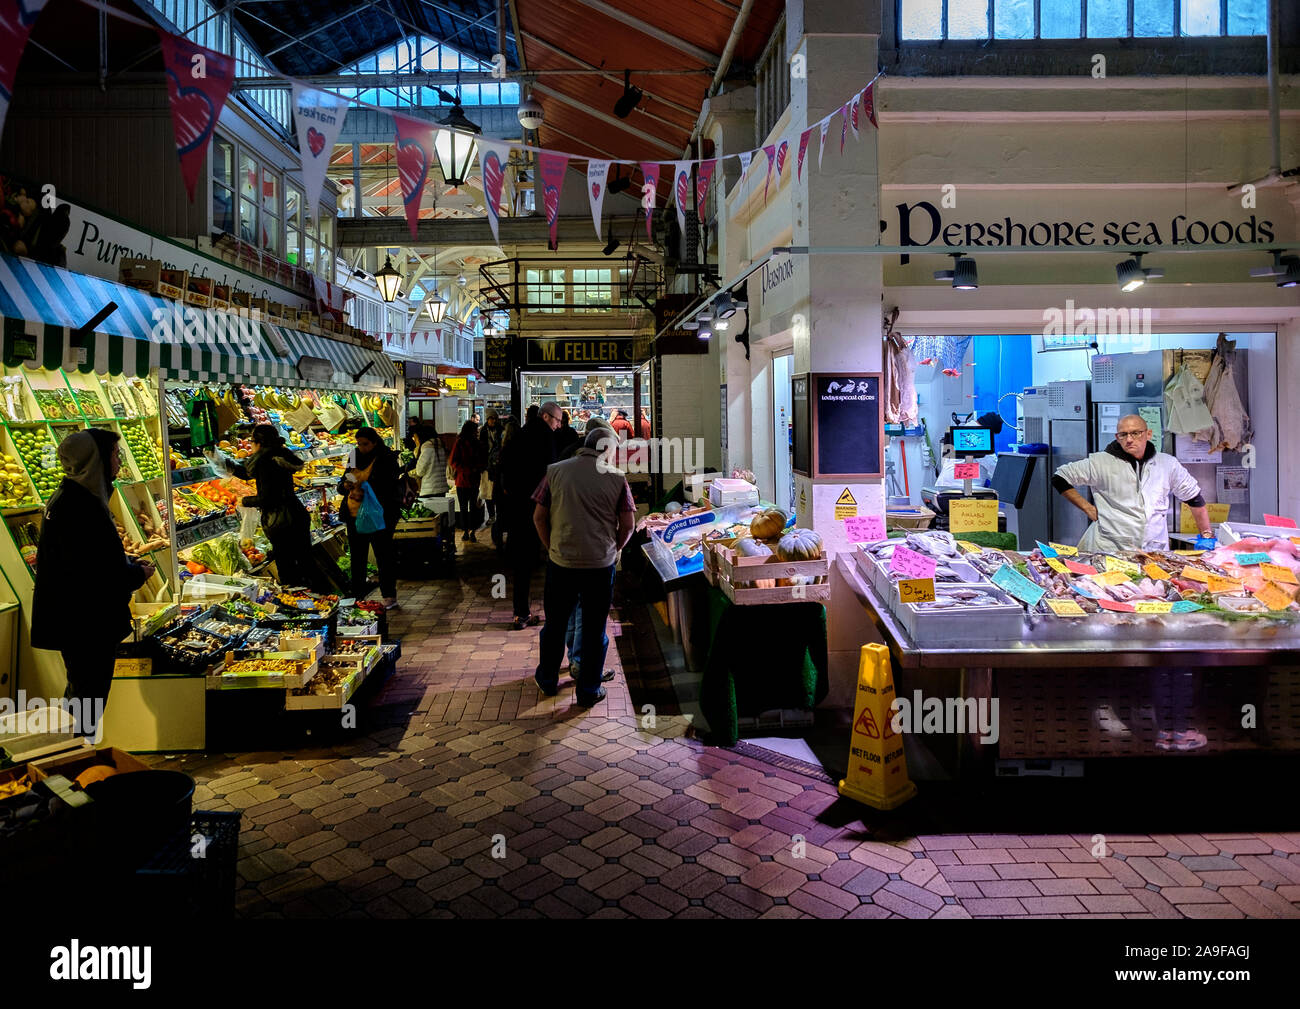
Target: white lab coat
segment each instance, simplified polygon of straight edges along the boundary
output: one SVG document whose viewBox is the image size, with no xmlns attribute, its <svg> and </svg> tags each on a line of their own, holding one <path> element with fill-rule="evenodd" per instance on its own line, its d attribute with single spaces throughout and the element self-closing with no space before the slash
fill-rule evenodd
<svg viewBox="0 0 1300 1009">
<path fill-rule="evenodd" d="M 1091 454 L 1084 459 L 1060 466 L 1055 472 L 1073 487 L 1090 487 L 1099 519 L 1089 525 L 1078 545 L 1080 550 L 1090 552 L 1145 549 L 1169 549 L 1166 511 L 1171 493 L 1181 501 L 1190 501 L 1201 493 L 1198 483 L 1176 458 L 1164 453 L 1153 452 L 1135 468 L 1133 459 L 1112 443 L 1112 448 L 1123 454 L 1118 456 L 1111 449 Z"/>
</svg>

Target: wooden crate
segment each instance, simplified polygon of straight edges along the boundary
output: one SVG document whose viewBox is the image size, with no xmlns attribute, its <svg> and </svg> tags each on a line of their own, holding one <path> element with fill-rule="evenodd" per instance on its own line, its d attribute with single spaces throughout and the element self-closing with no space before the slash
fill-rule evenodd
<svg viewBox="0 0 1300 1009">
<path fill-rule="evenodd" d="M 826 601 L 829 597 L 829 559 L 825 556 L 807 561 L 784 561 L 774 557 L 751 557 L 738 554 L 733 548 L 734 540 L 706 543 L 704 566 L 706 579 L 719 588 L 734 604 L 745 605 L 814 601 Z M 759 587 L 754 584 L 760 580 L 796 578 L 810 576 L 823 579 L 821 583 Z"/>
<path fill-rule="evenodd" d="M 201 309 L 211 309 L 214 284 L 213 279 L 197 276 L 189 276 L 184 299 L 185 303 Z"/>
</svg>

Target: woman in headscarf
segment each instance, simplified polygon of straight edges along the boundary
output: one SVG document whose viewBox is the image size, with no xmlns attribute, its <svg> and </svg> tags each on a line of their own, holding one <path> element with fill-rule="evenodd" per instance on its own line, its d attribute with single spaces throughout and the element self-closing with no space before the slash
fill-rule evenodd
<svg viewBox="0 0 1300 1009">
<path fill-rule="evenodd" d="M 481 475 L 484 470 L 477 426 L 471 419 L 463 425 L 450 457 L 450 463 L 455 480 L 459 505 L 459 520 L 463 535 L 463 543 L 476 542 L 473 516 Z"/>
<path fill-rule="evenodd" d="M 366 570 L 369 554 L 373 548 L 385 609 L 392 609 L 398 606 L 396 594 L 396 572 L 393 554 L 393 535 L 401 510 L 400 468 L 396 454 L 384 444 L 378 432 L 369 427 L 361 427 L 356 434 L 356 447 L 350 458 L 350 465 L 340 485 L 340 491 L 347 495 L 354 485 L 369 485 L 383 510 L 384 528 L 378 532 L 364 533 L 358 531 L 355 513 L 346 504 L 342 511 L 348 534 L 352 594 L 359 600 L 365 598 L 367 586 Z"/>
<path fill-rule="evenodd" d="M 58 456 L 66 477 L 46 507 L 38 548 L 30 643 L 35 647 L 61 651 L 67 671 L 66 699 L 76 702 L 77 733 L 94 740 L 113 677 L 116 647 L 131 630 L 130 597 L 155 573 L 152 563 L 128 558 L 109 507 L 114 481 L 121 467 L 117 434 L 97 429 L 74 432 L 58 445 Z M 94 603 L 79 609 L 70 623 L 69 602 L 85 594 L 90 584 Z"/>
<path fill-rule="evenodd" d="M 259 424 L 253 428 L 252 441 L 258 450 L 242 464 L 219 452 L 208 456 L 213 462 L 235 477 L 255 483 L 257 494 L 243 497 L 241 505 L 261 510 L 261 528 L 270 542 L 278 579 L 282 585 L 316 588 L 318 580 L 311 559 L 310 516 L 297 494 L 293 476 L 303 468 L 304 462 L 287 447 L 279 431 L 271 424 Z"/>
</svg>

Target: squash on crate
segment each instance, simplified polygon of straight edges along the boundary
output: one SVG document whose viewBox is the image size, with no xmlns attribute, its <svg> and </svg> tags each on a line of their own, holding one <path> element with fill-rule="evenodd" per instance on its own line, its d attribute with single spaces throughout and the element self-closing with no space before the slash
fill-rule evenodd
<svg viewBox="0 0 1300 1009">
<path fill-rule="evenodd" d="M 776 546 L 775 554 L 780 560 L 794 562 L 817 560 L 822 556 L 822 537 L 814 530 L 795 528 L 781 537 Z M 815 584 L 819 577 L 810 575 L 796 575 L 776 580 L 778 586 L 791 586 L 803 584 Z"/>
<path fill-rule="evenodd" d="M 787 517 L 783 511 L 773 508 L 763 510 L 751 519 L 750 528 L 751 535 L 757 540 L 768 540 L 775 539 L 780 536 L 786 525 Z"/>
</svg>

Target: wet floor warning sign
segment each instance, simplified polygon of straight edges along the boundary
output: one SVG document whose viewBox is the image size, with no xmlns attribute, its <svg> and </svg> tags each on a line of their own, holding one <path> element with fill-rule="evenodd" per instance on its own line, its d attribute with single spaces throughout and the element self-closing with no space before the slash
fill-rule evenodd
<svg viewBox="0 0 1300 1009">
<path fill-rule="evenodd" d="M 892 726 L 894 690 L 889 649 L 881 644 L 867 644 L 862 647 L 855 714 L 846 779 L 839 782 L 839 794 L 882 810 L 892 809 L 916 795 L 916 787 L 909 779 L 901 737 Z"/>
<path fill-rule="evenodd" d="M 845 487 L 834 503 L 834 515 L 836 520 L 856 517 L 858 513 L 856 501 L 848 487 Z"/>
</svg>

